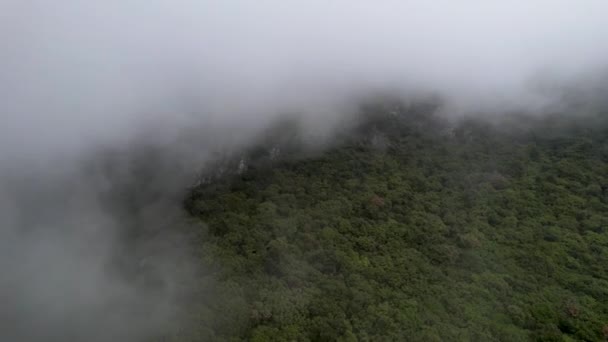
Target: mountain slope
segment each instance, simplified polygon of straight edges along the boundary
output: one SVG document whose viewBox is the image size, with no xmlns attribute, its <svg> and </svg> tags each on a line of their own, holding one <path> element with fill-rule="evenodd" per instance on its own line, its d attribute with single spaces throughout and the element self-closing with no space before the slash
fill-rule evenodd
<svg viewBox="0 0 608 342">
<path fill-rule="evenodd" d="M 575 340 L 598 341 L 608 337 L 608 165 L 608 133 L 604 114 L 585 120 L 586 126 L 558 115 L 540 119 L 521 118 L 504 120 L 499 124 L 473 119 L 451 126 L 434 116 L 386 111 L 369 117 L 354 134 L 318 155 L 285 158 L 268 167 L 253 169 L 196 188 L 187 202 L 187 210 L 201 222 L 198 237 L 201 261 L 206 273 L 201 276 L 201 296 L 192 322 L 195 327 L 177 336 L 176 340 L 331 341 L 367 341 L 390 340 L 434 341 L 451 340 L 502 341 L 539 340 L 548 341 Z"/>
</svg>

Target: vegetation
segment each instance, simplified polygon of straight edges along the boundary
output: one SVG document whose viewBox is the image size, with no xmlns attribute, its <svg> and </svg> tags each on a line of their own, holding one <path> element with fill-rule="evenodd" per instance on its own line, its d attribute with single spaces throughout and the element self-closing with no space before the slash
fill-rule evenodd
<svg viewBox="0 0 608 342">
<path fill-rule="evenodd" d="M 196 231 L 203 273 L 200 279 L 200 299 L 196 301 L 191 320 L 194 327 L 183 330 L 174 340 L 263 341 L 599 341 L 608 339 L 608 127 L 605 114 L 584 119 L 585 124 L 556 115 L 538 119 L 511 116 L 499 122 L 467 120 L 451 125 L 435 116 L 402 109 L 395 111 L 368 107 L 367 112 L 383 113 L 367 116 L 355 134 L 341 139 L 334 147 L 316 155 L 284 157 L 264 167 L 251 167 L 246 171 L 194 189 L 185 206 L 200 223 Z"/>
</svg>

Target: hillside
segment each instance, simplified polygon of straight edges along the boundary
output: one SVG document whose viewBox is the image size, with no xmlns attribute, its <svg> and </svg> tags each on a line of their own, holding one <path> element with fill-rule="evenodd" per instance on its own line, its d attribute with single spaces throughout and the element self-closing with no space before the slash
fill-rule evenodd
<svg viewBox="0 0 608 342">
<path fill-rule="evenodd" d="M 185 206 L 198 223 L 195 232 L 202 269 L 199 297 L 195 302 L 190 326 L 174 338 L 179 341 L 211 340 L 294 341 L 528 341 L 596 341 L 608 339 L 608 144 L 608 127 L 605 114 L 585 118 L 585 126 L 566 116 L 553 115 L 537 119 L 518 117 L 496 121 L 470 119 L 450 124 L 433 115 L 407 110 L 378 110 L 366 117 L 354 134 L 344 135 L 331 147 L 310 155 L 294 153 L 260 166 L 252 166 L 195 188 Z"/>
</svg>

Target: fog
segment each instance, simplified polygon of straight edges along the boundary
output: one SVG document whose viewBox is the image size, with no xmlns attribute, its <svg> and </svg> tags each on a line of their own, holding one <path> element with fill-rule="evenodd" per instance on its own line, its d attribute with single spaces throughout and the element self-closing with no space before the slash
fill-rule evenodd
<svg viewBox="0 0 608 342">
<path fill-rule="evenodd" d="M 604 83 L 608 45 L 607 3 L 603 1 L 398 1 L 220 1 L 169 0 L 85 1 L 3 0 L 0 4 L 0 267 L 0 339 L 10 341 L 79 341 L 138 340 L 168 330 L 179 308 L 178 298 L 189 292 L 194 261 L 189 260 L 187 239 L 174 227 L 188 224 L 180 211 L 180 198 L 216 150 L 235 151 L 255 140 L 263 130 L 284 114 L 296 115 L 311 132 L 331 132 L 331 128 L 348 122 L 359 98 L 386 92 L 409 100 L 433 94 L 444 98 L 446 115 L 473 112 L 497 115 L 511 111 L 539 112 L 561 104 L 564 89 L 595 90 Z"/>
</svg>

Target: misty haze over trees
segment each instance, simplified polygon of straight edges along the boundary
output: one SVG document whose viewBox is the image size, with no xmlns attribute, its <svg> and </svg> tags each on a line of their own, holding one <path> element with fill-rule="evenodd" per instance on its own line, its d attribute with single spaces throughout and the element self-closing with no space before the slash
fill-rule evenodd
<svg viewBox="0 0 608 342">
<path fill-rule="evenodd" d="M 208 271 L 202 276 L 220 280 L 205 290 L 214 295 L 199 308 L 195 331 L 176 340 L 225 340 L 240 339 L 258 341 L 309 340 L 313 341 L 398 340 L 426 341 L 465 340 L 477 341 L 572 340 L 598 341 L 608 338 L 608 274 L 604 266 L 608 260 L 608 172 L 608 117 L 605 111 L 574 120 L 566 115 L 552 115 L 535 121 L 520 117 L 500 118 L 498 123 L 474 118 L 452 125 L 433 115 L 433 110 L 411 111 L 375 106 L 353 136 L 343 137 L 336 147 L 313 156 L 290 155 L 272 163 L 253 163 L 249 170 L 195 188 L 185 205 L 190 213 L 199 219 L 199 254 Z"/>
<path fill-rule="evenodd" d="M 479 1 L 285 1 L 197 0 L 70 1 L 4 0 L 0 6 L 0 341 L 381 341 L 388 340 L 437 341 L 600 341 L 608 339 L 608 211 L 608 82 L 608 3 L 599 0 Z"/>
</svg>

